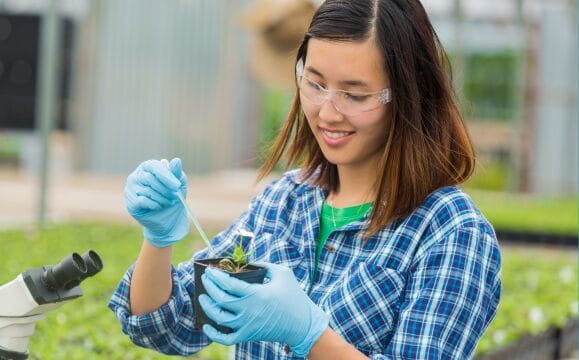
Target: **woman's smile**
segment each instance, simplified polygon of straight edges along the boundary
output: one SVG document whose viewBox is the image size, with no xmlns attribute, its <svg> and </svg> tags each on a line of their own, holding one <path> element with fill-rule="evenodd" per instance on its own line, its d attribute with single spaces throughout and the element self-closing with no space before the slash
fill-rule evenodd
<svg viewBox="0 0 579 360">
<path fill-rule="evenodd" d="M 333 130 L 319 127 L 320 133 L 323 140 L 328 146 L 333 147 L 337 147 L 342 146 L 349 142 L 352 138 L 355 133 L 354 131 Z"/>
</svg>

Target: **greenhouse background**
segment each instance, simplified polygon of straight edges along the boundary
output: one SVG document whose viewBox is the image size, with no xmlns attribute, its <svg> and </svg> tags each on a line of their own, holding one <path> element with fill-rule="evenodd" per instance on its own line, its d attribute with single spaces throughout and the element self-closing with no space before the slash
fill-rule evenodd
<svg viewBox="0 0 579 360">
<path fill-rule="evenodd" d="M 257 166 L 259 157 L 257 145 L 268 113 L 265 101 L 271 91 L 291 96 L 291 85 L 280 90 L 279 83 L 264 81 L 248 71 L 255 55 L 251 43 L 258 35 L 247 24 L 249 1 L 177 1 L 139 5 L 133 1 L 60 1 L 61 12 L 67 23 L 62 49 L 65 94 L 58 124 L 66 124 L 66 130 L 53 135 L 54 146 L 60 149 L 59 168 L 124 175 L 137 161 L 163 153 L 179 153 L 192 173 L 205 173 L 230 168 Z M 575 193 L 577 188 L 577 152 L 568 150 L 577 148 L 576 97 L 577 52 L 575 3 L 571 1 L 504 0 L 482 1 L 433 0 L 423 2 L 452 60 L 456 86 L 481 156 L 489 156 L 490 167 L 498 166 L 506 175 L 499 185 L 508 189 L 547 193 Z M 36 171 L 39 160 L 34 149 L 40 141 L 37 132 L 12 130 L 2 130 L 2 153 L 12 154 L 26 170 Z M 2 1 L 6 13 L 40 15 L 45 1 Z"/>
<path fill-rule="evenodd" d="M 84 298 L 51 315 L 40 324 L 30 346 L 39 358 L 111 357 L 148 358 L 158 356 L 130 345 L 104 306 L 116 282 L 138 251 L 139 231 L 126 212 L 121 198 L 125 178 L 143 159 L 181 157 L 190 179 L 188 201 L 211 233 L 223 228 L 245 208 L 249 199 L 264 185 L 253 182 L 257 170 L 288 109 L 294 89 L 292 74 L 293 51 L 318 0 L 164 0 L 0 0 L 0 252 L 11 258 L 0 264 L 0 285 L 30 267 L 55 262 L 79 245 L 74 239 L 82 236 L 82 248 L 89 245 L 100 248 L 107 266 L 102 283 L 92 283 Z M 578 79 L 577 1 L 565 0 L 422 0 L 452 62 L 453 79 L 478 156 L 476 175 L 463 186 L 496 228 L 504 258 L 504 291 L 499 314 L 478 348 L 479 357 L 517 358 L 500 351 L 541 354 L 534 358 L 577 358 L 577 233 L 578 153 L 577 103 Z M 229 350 L 215 346 L 199 358 L 222 359 Z M 94 331 L 81 325 L 87 317 L 97 318 L 106 331 Z M 177 254 L 183 261 L 191 255 L 192 248 L 184 243 Z M 123 250 L 108 249 L 123 238 Z M 108 344 L 99 337 L 114 337 Z"/>
</svg>

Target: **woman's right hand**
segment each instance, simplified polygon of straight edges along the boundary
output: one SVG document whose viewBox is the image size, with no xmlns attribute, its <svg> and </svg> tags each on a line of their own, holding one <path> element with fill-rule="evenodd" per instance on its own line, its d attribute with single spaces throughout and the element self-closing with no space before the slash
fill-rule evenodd
<svg viewBox="0 0 579 360">
<path fill-rule="evenodd" d="M 143 226 L 145 239 L 159 249 L 173 244 L 179 241 L 189 233 L 189 223 L 186 212 L 177 195 L 177 191 L 181 192 L 182 198 L 186 199 L 187 181 L 186 176 L 182 169 L 182 164 L 180 158 L 175 158 L 170 162 L 155 160 L 148 160 L 142 163 L 128 176 L 124 193 L 126 207 L 130 215 Z"/>
</svg>

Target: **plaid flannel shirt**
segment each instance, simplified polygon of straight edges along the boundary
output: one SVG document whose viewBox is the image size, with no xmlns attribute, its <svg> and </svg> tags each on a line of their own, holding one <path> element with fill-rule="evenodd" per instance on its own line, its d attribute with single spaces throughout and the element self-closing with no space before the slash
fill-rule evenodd
<svg viewBox="0 0 579 360">
<path fill-rule="evenodd" d="M 293 170 L 268 186 L 263 193 L 252 200 L 247 211 L 227 229 L 216 236 L 208 248 L 194 255 L 194 259 L 224 255 L 231 251 L 241 228 L 252 231 L 255 237 L 245 250 L 251 251 L 255 260 L 282 264 L 291 268 L 302 288 L 330 317 L 330 327 L 356 348 L 373 359 L 466 359 L 472 356 L 478 341 L 496 313 L 500 295 L 500 252 L 493 229 L 464 192 L 456 187 L 441 188 L 427 197 L 422 205 L 407 217 L 388 226 L 364 243 L 361 230 L 368 226 L 367 218 L 347 225 L 332 233 L 323 248 L 318 267 L 318 276 L 314 277 L 315 252 L 319 231 L 319 218 L 326 191 L 300 179 L 298 170 Z M 192 260 L 172 269 L 173 288 L 169 301 L 154 312 L 140 316 L 130 315 L 129 290 L 132 272 L 131 267 L 122 279 L 109 304 L 121 323 L 122 329 L 136 344 L 169 354 L 191 355 L 209 344 L 208 338 L 194 327 L 192 299 L 195 290 Z M 282 343 L 249 342 L 236 345 L 236 359 L 295 359 Z"/>
</svg>

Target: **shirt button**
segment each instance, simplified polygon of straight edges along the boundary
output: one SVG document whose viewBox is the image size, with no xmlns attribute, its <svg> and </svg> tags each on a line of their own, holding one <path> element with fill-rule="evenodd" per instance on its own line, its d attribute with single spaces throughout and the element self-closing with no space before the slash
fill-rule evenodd
<svg viewBox="0 0 579 360">
<path fill-rule="evenodd" d="M 286 344 L 284 348 L 285 353 L 288 355 L 290 354 L 290 349 L 289 345 Z"/>
<path fill-rule="evenodd" d="M 336 249 L 335 246 L 330 244 L 329 246 L 328 244 L 328 252 L 333 253 L 337 250 Z"/>
</svg>

